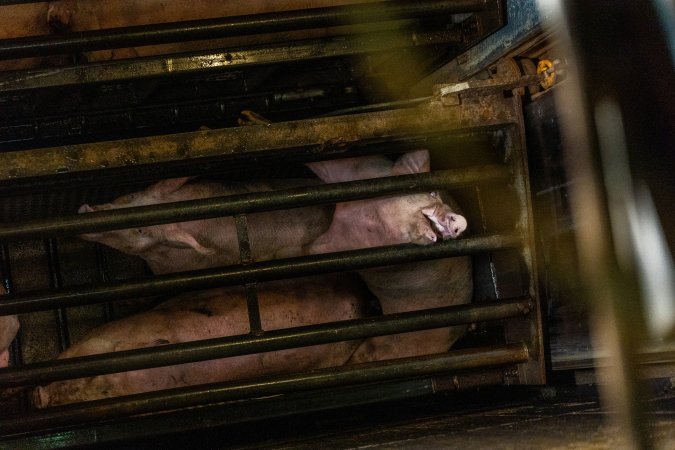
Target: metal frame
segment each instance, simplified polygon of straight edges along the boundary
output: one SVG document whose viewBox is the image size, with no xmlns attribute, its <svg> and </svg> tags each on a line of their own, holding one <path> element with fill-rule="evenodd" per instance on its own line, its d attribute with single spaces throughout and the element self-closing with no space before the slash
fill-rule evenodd
<svg viewBox="0 0 675 450">
<path fill-rule="evenodd" d="M 130 148 L 136 156 L 133 164 L 141 164 L 149 144 L 155 149 L 167 148 L 157 144 L 183 142 L 182 148 L 198 162 L 202 156 L 233 158 L 257 154 L 294 155 L 307 158 L 346 151 L 350 143 L 378 142 L 432 132 L 488 132 L 501 137 L 507 167 L 491 166 L 288 190 L 266 195 L 254 194 L 121 210 L 112 215 L 106 212 L 5 226 L 0 231 L 0 238 L 22 239 L 227 215 L 236 215 L 242 265 L 159 276 L 139 281 L 107 282 L 101 285 L 63 288 L 46 292 L 11 293 L 0 301 L 0 315 L 119 300 L 124 297 L 180 291 L 230 284 L 246 284 L 250 308 L 256 312 L 255 283 L 260 281 L 500 250 L 518 251 L 528 271 L 528 286 L 525 298 L 499 299 L 497 303 L 479 303 L 335 324 L 319 325 L 275 332 L 258 331 L 249 336 L 239 336 L 53 362 L 40 363 L 0 370 L 0 385 L 16 386 L 83 375 L 159 366 L 341 340 L 478 321 L 510 319 L 521 332 L 509 337 L 510 344 L 489 349 L 454 351 L 442 356 L 426 357 L 315 371 L 305 374 L 202 386 L 46 409 L 4 421 L 3 429 L 17 437 L 29 433 L 42 434 L 41 427 L 63 427 L 78 422 L 106 419 L 260 395 L 372 381 L 498 365 L 497 375 L 484 377 L 482 382 L 544 383 L 541 324 L 532 251 L 531 222 L 524 162 L 518 100 L 505 97 L 498 87 L 485 95 L 460 95 L 458 105 L 446 105 L 438 99 L 413 110 L 383 112 L 357 116 L 335 117 L 238 129 L 231 129 L 41 150 L 39 163 L 33 151 L 15 152 L 19 158 L 4 176 L 6 180 L 53 175 L 51 158 L 63 158 L 64 149 L 75 173 L 100 167 L 99 158 L 110 158 L 110 149 Z M 250 261 L 245 213 L 412 191 L 509 182 L 518 199 L 520 215 L 515 231 L 498 234 L 486 234 L 424 247 L 396 246 L 261 262 Z M 222 153 L 223 142 L 234 139 L 247 144 L 244 152 L 237 150 Z M 257 330 L 253 313 L 251 328 Z M 338 144 L 333 137 L 344 137 Z M 174 149 L 164 157 L 169 160 Z"/>
<path fill-rule="evenodd" d="M 70 33 L 60 36 L 34 36 L 0 40 L 0 60 L 87 51 L 209 39 L 325 27 L 352 24 L 407 20 L 481 11 L 486 7 L 486 0 L 458 0 L 444 1 L 426 0 L 413 2 L 397 1 L 338 6 L 203 20 L 170 23 Z"/>
</svg>

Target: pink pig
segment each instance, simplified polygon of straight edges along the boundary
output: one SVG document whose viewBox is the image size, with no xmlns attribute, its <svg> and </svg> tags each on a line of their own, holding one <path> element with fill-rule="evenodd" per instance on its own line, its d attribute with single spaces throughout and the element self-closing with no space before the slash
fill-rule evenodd
<svg viewBox="0 0 675 450">
<path fill-rule="evenodd" d="M 438 193 L 421 193 L 340 203 L 336 207 L 330 229 L 304 249 L 307 253 L 312 254 L 405 243 L 431 244 L 440 239 L 457 238 L 467 229 L 467 220 L 444 202 Z M 420 262 L 359 271 L 371 291 L 378 299 L 385 314 L 469 303 L 473 293 L 471 258 L 466 256 Z M 369 156 L 311 163 L 306 165 L 327 183 L 427 172 L 430 168 L 430 159 L 427 150 L 406 153 L 394 162 L 383 156 Z M 464 332 L 463 326 L 368 338 L 352 357 L 351 362 L 361 362 L 420 355 L 447 351 Z"/>
<path fill-rule="evenodd" d="M 346 341 L 333 343 L 163 367 L 110 374 L 72 380 L 57 381 L 34 390 L 33 401 L 39 407 L 49 406 L 200 384 L 344 365 L 362 341 Z M 249 332 L 246 297 L 242 288 L 230 287 L 183 294 L 164 303 L 152 310 L 105 324 L 93 330 L 79 342 L 61 354 L 59 359 L 227 336 L 242 335 Z M 367 294 L 358 277 L 346 275 L 338 276 L 326 276 L 261 283 L 259 297 L 262 329 L 271 330 L 364 317 L 363 300 Z"/>
</svg>

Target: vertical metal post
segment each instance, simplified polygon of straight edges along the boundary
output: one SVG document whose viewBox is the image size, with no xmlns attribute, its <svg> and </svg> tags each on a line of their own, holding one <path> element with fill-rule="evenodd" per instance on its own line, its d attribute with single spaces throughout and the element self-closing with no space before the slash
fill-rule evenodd
<svg viewBox="0 0 675 450">
<path fill-rule="evenodd" d="M 531 357 L 528 362 L 519 366 L 519 377 L 521 383 L 530 384 L 544 384 L 546 380 L 546 367 L 544 349 L 542 315 L 539 297 L 539 289 L 537 277 L 533 215 L 530 192 L 528 167 L 526 154 L 525 131 L 521 97 L 514 94 L 512 98 L 512 103 L 517 120 L 513 127 L 505 129 L 506 137 L 505 144 L 507 157 L 510 161 L 513 171 L 513 187 L 518 201 L 519 215 L 517 219 L 516 230 L 524 236 L 520 254 L 527 270 L 527 288 L 529 297 L 533 299 L 534 310 L 526 316 L 524 322 L 511 321 L 505 330 L 510 339 L 515 339 L 527 342 Z"/>
<path fill-rule="evenodd" d="M 248 314 L 250 327 L 250 333 L 254 334 L 258 334 L 262 332 L 259 303 L 257 293 L 257 283 L 248 283 L 245 285 Z M 237 214 L 235 218 L 240 254 L 240 260 L 242 265 L 246 265 L 253 262 L 248 231 L 247 218 L 245 214 Z"/>
</svg>

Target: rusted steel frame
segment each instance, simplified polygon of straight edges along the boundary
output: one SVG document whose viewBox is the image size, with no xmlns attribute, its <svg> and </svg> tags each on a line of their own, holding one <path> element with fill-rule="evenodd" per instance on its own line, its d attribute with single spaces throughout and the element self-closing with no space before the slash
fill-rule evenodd
<svg viewBox="0 0 675 450">
<path fill-rule="evenodd" d="M 260 310 L 256 283 L 247 283 L 245 286 L 246 295 L 247 311 L 249 322 L 249 328 L 251 333 L 258 333 L 262 331 Z M 248 230 L 248 222 L 245 214 L 236 214 L 235 220 L 240 257 L 240 263 L 244 266 L 253 263 Z"/>
<path fill-rule="evenodd" d="M 257 335 L 239 335 L 109 353 L 35 363 L 22 366 L 0 369 L 0 386 L 5 387 L 44 384 L 54 381 L 186 363 L 323 344 L 419 330 L 504 319 L 527 314 L 533 306 L 530 299 L 525 297 L 493 302 L 483 302 L 471 305 L 460 305 L 360 319 L 268 331 Z"/>
<path fill-rule="evenodd" d="M 521 77 L 509 78 L 493 78 L 482 80 L 471 80 L 449 84 L 442 84 L 434 86 L 434 94 L 442 97 L 448 95 L 473 94 L 488 94 L 539 84 L 542 81 L 543 75 L 526 75 Z"/>
<path fill-rule="evenodd" d="M 354 24 L 416 19 L 477 11 L 485 7 L 485 0 L 454 0 L 450 1 L 428 0 L 418 0 L 414 2 L 397 0 L 384 2 L 335 6 L 229 17 L 127 27 L 66 33 L 61 35 L 33 36 L 0 40 L 0 59 L 9 59 L 128 47 L 249 35 Z"/>
<path fill-rule="evenodd" d="M 368 33 L 360 35 L 298 41 L 245 48 L 144 57 L 126 60 L 98 62 L 77 66 L 0 73 L 0 91 L 10 91 L 53 87 L 78 84 L 109 82 L 138 78 L 185 74 L 266 64 L 275 64 L 399 50 L 406 48 L 419 46 L 460 44 L 462 40 L 461 30 L 457 27 L 433 31 Z"/>
<path fill-rule="evenodd" d="M 493 165 L 420 174 L 347 182 L 227 196 L 104 211 L 45 219 L 38 219 L 21 223 L 0 224 L 0 239 L 26 239 L 43 237 L 47 235 L 67 235 L 170 223 L 273 210 L 361 199 L 386 195 L 463 187 L 475 184 L 507 181 L 511 175 L 504 166 Z"/>
<path fill-rule="evenodd" d="M 247 266 L 238 265 L 155 276 L 148 279 L 107 283 L 100 285 L 91 285 L 68 287 L 57 290 L 5 295 L 0 304 L 0 315 L 7 315 L 53 309 L 57 307 L 78 306 L 152 295 L 173 294 L 194 290 L 267 281 L 328 273 L 349 271 L 381 266 L 464 255 L 506 248 L 514 248 L 522 245 L 522 235 L 516 234 L 482 236 L 441 242 L 426 246 L 408 244 L 298 257 L 253 263 Z"/>
<path fill-rule="evenodd" d="M 503 126 L 513 123 L 516 119 L 512 104 L 499 95 L 465 101 L 461 105 L 444 107 L 437 101 L 415 108 L 377 112 L 360 115 L 341 116 L 277 123 L 266 126 L 251 126 L 202 131 L 41 149 L 0 153 L 0 181 L 128 166 L 212 157 L 267 156 L 295 150 L 310 155 L 344 152 L 351 145 L 375 140 L 379 142 L 430 133 L 438 133 Z"/>
<path fill-rule="evenodd" d="M 353 384 L 370 383 L 384 380 L 522 363 L 528 359 L 528 350 L 524 342 L 500 346 L 452 351 L 444 354 L 369 363 L 334 368 L 320 369 L 297 374 L 221 383 L 174 389 L 50 408 L 3 420 L 3 430 L 6 435 L 69 425 L 86 423 L 140 414 L 185 408 L 220 402 L 260 396 L 266 396 Z"/>
<path fill-rule="evenodd" d="M 518 381 L 522 384 L 544 384 L 546 380 L 546 360 L 544 351 L 543 322 L 539 298 L 538 274 L 535 247 L 534 226 L 534 218 L 530 190 L 525 139 L 525 132 L 520 96 L 513 96 L 511 100 L 517 115 L 517 120 L 514 126 L 504 130 L 504 142 L 506 154 L 510 155 L 511 167 L 514 175 L 511 186 L 517 197 L 518 209 L 519 213 L 516 226 L 523 234 L 523 240 L 520 252 L 526 270 L 528 295 L 535 300 L 533 312 L 522 320 L 510 322 L 505 325 L 505 335 L 508 341 L 526 341 L 530 347 L 531 357 L 527 362 L 518 367 Z"/>
</svg>

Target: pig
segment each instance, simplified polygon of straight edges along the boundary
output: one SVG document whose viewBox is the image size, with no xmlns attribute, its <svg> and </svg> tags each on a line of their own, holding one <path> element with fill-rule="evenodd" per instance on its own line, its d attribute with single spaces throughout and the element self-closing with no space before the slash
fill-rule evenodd
<svg viewBox="0 0 675 450">
<path fill-rule="evenodd" d="M 348 361 L 361 341 L 340 342 L 178 365 L 61 381 L 38 387 L 33 392 L 33 403 L 40 408 L 49 406 L 193 385 L 342 365 Z M 232 287 L 182 294 L 149 311 L 105 324 L 95 329 L 60 355 L 60 359 L 235 335 L 243 335 L 249 332 L 246 298 L 242 288 Z M 357 276 L 326 275 L 293 280 L 278 281 L 260 284 L 259 301 L 262 329 L 270 330 L 364 317 L 364 300 L 369 294 Z"/>
<path fill-rule="evenodd" d="M 9 363 L 9 347 L 14 339 L 19 329 L 20 325 L 19 321 L 16 315 L 9 315 L 7 316 L 0 316 L 0 368 L 7 367 Z M 0 284 L 0 296 L 6 294 L 4 287 Z"/>
<path fill-rule="evenodd" d="M 446 194 L 423 193 L 339 203 L 336 208 L 329 230 L 303 249 L 304 253 L 313 254 L 406 243 L 429 245 L 441 239 L 457 239 L 467 228 L 467 220 L 446 203 L 455 204 Z M 384 314 L 388 314 L 469 303 L 473 294 L 471 257 L 463 256 L 358 271 L 367 286 L 379 301 Z M 427 172 L 431 169 L 429 151 L 421 150 L 404 154 L 394 162 L 383 156 L 369 156 L 310 163 L 306 165 L 327 183 Z M 465 332 L 463 325 L 447 328 L 376 337 L 365 340 L 349 361 L 355 363 L 445 352 Z"/>
<path fill-rule="evenodd" d="M 136 255 L 144 259 L 154 274 L 169 273 L 235 264 L 240 261 L 235 222 L 231 216 L 211 219 L 135 228 L 80 235 L 83 239 L 102 243 L 125 253 Z M 248 228 L 251 244 L 252 257 L 256 260 L 267 260 L 287 248 L 298 249 L 311 242 L 328 229 L 334 208 L 328 205 L 298 208 L 287 210 L 248 214 Z M 92 206 L 85 204 L 78 209 L 80 213 L 228 195 L 254 191 L 267 191 L 280 188 L 311 184 L 313 180 L 271 180 L 263 182 L 235 183 L 224 183 L 213 181 L 195 181 L 185 177 L 159 181 L 143 191 L 123 196 L 107 204 Z M 290 256 L 294 256 L 293 252 L 285 251 Z"/>
</svg>

